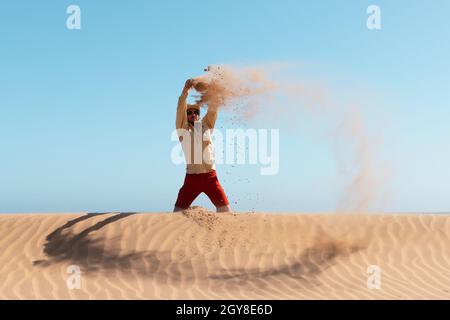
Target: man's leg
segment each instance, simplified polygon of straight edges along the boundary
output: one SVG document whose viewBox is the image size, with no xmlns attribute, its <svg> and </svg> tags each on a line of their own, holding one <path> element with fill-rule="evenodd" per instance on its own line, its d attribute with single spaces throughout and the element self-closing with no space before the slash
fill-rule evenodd
<svg viewBox="0 0 450 320">
<path fill-rule="evenodd" d="M 229 202 L 225 193 L 216 176 L 212 176 L 214 177 L 209 178 L 207 184 L 203 190 L 216 207 L 216 212 L 230 212 L 231 208 Z"/>
<path fill-rule="evenodd" d="M 216 212 L 231 212 L 231 208 L 230 205 L 224 205 L 226 206 L 216 207 Z"/>
<path fill-rule="evenodd" d="M 189 208 L 189 207 L 195 199 L 201 192 L 201 191 L 193 180 L 192 181 L 193 177 L 188 177 L 188 175 L 185 179 L 183 186 L 180 188 L 173 212 L 176 212 L 184 210 Z"/>
</svg>

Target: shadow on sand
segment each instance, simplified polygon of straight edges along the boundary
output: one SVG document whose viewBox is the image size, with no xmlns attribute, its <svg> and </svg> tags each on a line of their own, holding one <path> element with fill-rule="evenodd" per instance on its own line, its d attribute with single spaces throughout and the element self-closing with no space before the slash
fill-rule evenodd
<svg viewBox="0 0 450 320">
<path fill-rule="evenodd" d="M 270 268 L 239 268 L 211 269 L 205 256 L 186 257 L 181 260 L 173 259 L 174 252 L 156 251 L 134 252 L 121 253 L 120 246 L 114 245 L 114 239 L 108 239 L 108 247 L 105 246 L 106 240 L 99 236 L 92 237 L 91 233 L 99 230 L 109 224 L 138 213 L 133 212 L 119 213 L 100 221 L 78 233 L 74 233 L 71 229 L 75 224 L 92 218 L 111 213 L 90 213 L 69 221 L 63 225 L 47 235 L 43 249 L 46 259 L 33 261 L 33 265 L 37 267 L 47 267 L 55 264 L 62 263 L 69 265 L 78 265 L 84 273 L 108 274 L 110 272 L 125 272 L 140 276 L 151 277 L 156 280 L 176 284 L 181 282 L 210 281 L 220 286 L 225 282 L 229 285 L 239 285 L 250 282 L 261 288 L 265 286 L 266 280 L 271 277 L 286 276 L 314 285 L 314 277 L 335 263 L 336 258 L 354 253 L 363 247 L 348 246 L 332 241 L 314 245 L 302 251 L 300 255 L 287 264 Z"/>
<path fill-rule="evenodd" d="M 300 255 L 289 263 L 280 266 L 269 268 L 245 268 L 223 269 L 210 277 L 215 280 L 224 280 L 242 284 L 250 282 L 259 282 L 259 287 L 264 287 L 268 278 L 280 276 L 286 276 L 311 285 L 320 285 L 316 280 L 318 275 L 335 264 L 338 257 L 344 257 L 363 249 L 363 246 L 352 246 L 346 245 L 338 241 L 330 241 L 322 243 L 318 243 L 302 251 Z"/>
<path fill-rule="evenodd" d="M 96 223 L 77 234 L 70 230 L 75 224 L 98 216 L 112 213 L 89 213 L 85 215 L 69 221 L 62 226 L 56 229 L 46 237 L 46 243 L 44 244 L 43 251 L 47 258 L 46 260 L 39 260 L 33 261 L 33 265 L 38 266 L 48 266 L 52 264 L 63 262 L 78 265 L 86 272 L 94 271 L 100 268 L 107 269 L 120 267 L 133 257 L 127 256 L 120 256 L 118 250 L 106 250 L 104 247 L 104 242 L 102 238 L 90 238 L 92 232 L 97 231 L 109 224 L 136 214 L 135 212 L 126 212 L 124 213 L 118 213 L 101 221 Z"/>
</svg>

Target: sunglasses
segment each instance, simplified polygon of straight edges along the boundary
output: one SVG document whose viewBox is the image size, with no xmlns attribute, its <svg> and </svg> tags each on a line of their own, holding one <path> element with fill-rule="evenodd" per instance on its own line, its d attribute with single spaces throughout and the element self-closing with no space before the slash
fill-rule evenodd
<svg viewBox="0 0 450 320">
<path fill-rule="evenodd" d="M 193 115 L 191 114 L 199 115 L 200 113 L 200 111 L 198 110 L 188 110 L 187 113 L 187 115 Z"/>
</svg>

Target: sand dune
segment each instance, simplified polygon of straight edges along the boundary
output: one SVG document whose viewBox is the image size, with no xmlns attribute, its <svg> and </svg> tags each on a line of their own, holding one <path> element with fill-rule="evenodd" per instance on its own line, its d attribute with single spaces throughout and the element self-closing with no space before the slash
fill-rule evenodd
<svg viewBox="0 0 450 320">
<path fill-rule="evenodd" d="M 417 214 L 403 215 L 287 214 L 213 214 L 200 207 L 181 213 L 20 214 L 0 214 L 0 299 L 277 299 L 450 299 L 450 215 Z M 80 268 L 81 288 L 69 289 L 66 282 L 68 278 L 67 268 L 73 264 Z M 371 264 L 380 267 L 380 289 L 367 289 L 368 276 L 367 269 Z"/>
</svg>

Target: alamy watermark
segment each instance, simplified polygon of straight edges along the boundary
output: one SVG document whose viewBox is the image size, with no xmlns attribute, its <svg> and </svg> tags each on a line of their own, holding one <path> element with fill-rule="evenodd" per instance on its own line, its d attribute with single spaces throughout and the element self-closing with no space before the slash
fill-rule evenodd
<svg viewBox="0 0 450 320">
<path fill-rule="evenodd" d="M 66 271 L 68 275 L 66 282 L 67 287 L 69 290 L 80 289 L 81 287 L 81 270 L 79 266 L 77 265 L 70 265 L 67 269 Z"/>
<path fill-rule="evenodd" d="M 372 265 L 368 266 L 367 271 L 368 276 L 366 284 L 368 289 L 370 290 L 377 289 L 377 290 L 381 289 L 381 268 L 377 265 Z"/>
<path fill-rule="evenodd" d="M 367 7 L 366 12 L 369 15 L 366 22 L 366 25 L 369 30 L 381 30 L 381 10 L 379 6 L 375 5 L 371 5 Z"/>
<path fill-rule="evenodd" d="M 193 132 L 186 129 L 178 129 L 173 131 L 171 137 L 171 141 L 181 141 L 173 147 L 171 154 L 171 159 L 173 163 L 177 165 L 184 164 L 212 164 L 213 162 L 217 164 L 241 164 L 260 165 L 260 175 L 276 175 L 279 170 L 279 129 L 227 129 L 224 131 L 217 129 L 209 130 L 211 129 L 203 130 L 201 122 L 195 122 Z"/>
<path fill-rule="evenodd" d="M 77 5 L 71 5 L 67 7 L 66 12 L 66 13 L 70 15 L 67 17 L 66 24 L 67 29 L 72 30 L 80 30 L 81 28 L 81 10 L 79 6 Z"/>
</svg>

